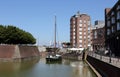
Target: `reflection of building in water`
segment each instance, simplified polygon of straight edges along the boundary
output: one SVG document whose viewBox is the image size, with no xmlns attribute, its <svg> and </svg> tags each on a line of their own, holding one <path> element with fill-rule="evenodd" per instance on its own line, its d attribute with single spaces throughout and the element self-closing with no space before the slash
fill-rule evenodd
<svg viewBox="0 0 120 77">
<path fill-rule="evenodd" d="M 90 68 L 89 67 L 86 63 L 81 61 L 82 62 L 72 62 L 71 65 L 73 68 L 73 74 L 74 72 L 73 77 L 96 77 L 91 75 L 93 74 L 90 73 L 92 73 Z"/>
</svg>

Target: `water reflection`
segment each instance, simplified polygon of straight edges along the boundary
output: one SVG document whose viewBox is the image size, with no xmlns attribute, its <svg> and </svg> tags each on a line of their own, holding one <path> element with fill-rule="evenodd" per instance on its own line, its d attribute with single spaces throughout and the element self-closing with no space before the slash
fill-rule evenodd
<svg viewBox="0 0 120 77">
<path fill-rule="evenodd" d="M 63 61 L 59 63 L 60 62 L 56 63 L 58 62 L 52 63 L 46 63 L 45 59 L 34 59 L 36 60 L 26 61 L 22 61 L 21 63 L 19 62 L 8 62 L 2 63 L 1 61 L 0 66 L 0 77 L 96 77 L 95 74 L 94 74 L 86 63 L 82 61 L 67 60 L 63 60 Z"/>
<path fill-rule="evenodd" d="M 36 58 L 38 59 L 28 60 L 30 61 L 15 62 L 0 62 L 0 77 L 21 77 L 16 75 L 20 75 L 20 72 L 23 71 L 29 70 L 29 69 L 34 67 L 36 63 L 38 63 L 40 58 Z"/>
<path fill-rule="evenodd" d="M 74 69 L 73 70 L 73 77 L 95 77 L 96 76 L 92 76 L 92 72 L 93 73 L 89 67 L 85 62 L 81 61 L 79 62 L 71 62 L 70 66 L 71 65 Z M 76 76 L 76 75 L 77 75 L 78 76 Z"/>
<path fill-rule="evenodd" d="M 77 61 L 65 60 L 65 62 L 64 63 L 69 65 L 73 68 L 72 71 L 72 77 L 96 77 L 96 76 L 93 72 L 88 65 L 89 64 L 85 64 L 87 63 L 83 61 Z"/>
</svg>

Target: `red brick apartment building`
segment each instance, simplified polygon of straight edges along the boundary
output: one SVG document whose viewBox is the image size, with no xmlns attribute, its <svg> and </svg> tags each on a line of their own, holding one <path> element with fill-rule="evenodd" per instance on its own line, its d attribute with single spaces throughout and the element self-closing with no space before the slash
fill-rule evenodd
<svg viewBox="0 0 120 77">
<path fill-rule="evenodd" d="M 115 56 L 119 56 L 120 58 L 120 0 L 118 0 L 118 2 L 111 8 L 106 8 L 105 11 L 105 43 L 106 47 L 110 49 L 113 55 L 114 53 Z"/>
<path fill-rule="evenodd" d="M 90 36 L 91 32 L 91 27 L 90 16 L 86 14 L 81 14 L 78 12 L 77 14 L 71 17 L 70 22 L 70 41 L 71 47 L 78 48 L 86 48 L 90 47 L 91 43 L 91 36 L 90 38 L 91 34 Z"/>
<path fill-rule="evenodd" d="M 91 44 L 93 51 L 98 51 L 96 50 L 104 51 L 105 49 L 105 22 L 103 21 L 98 20 L 94 22 L 96 23 L 95 24 L 92 28 L 91 36 L 92 40 L 91 38 L 92 43 Z"/>
</svg>

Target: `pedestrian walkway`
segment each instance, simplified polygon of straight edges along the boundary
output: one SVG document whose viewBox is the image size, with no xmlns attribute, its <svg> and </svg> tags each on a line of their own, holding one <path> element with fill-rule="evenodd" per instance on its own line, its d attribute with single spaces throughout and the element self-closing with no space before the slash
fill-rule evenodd
<svg viewBox="0 0 120 77">
<path fill-rule="evenodd" d="M 100 60 L 110 64 L 116 67 L 120 68 L 120 58 L 116 58 L 105 56 L 94 53 L 89 53 L 88 55 Z"/>
</svg>

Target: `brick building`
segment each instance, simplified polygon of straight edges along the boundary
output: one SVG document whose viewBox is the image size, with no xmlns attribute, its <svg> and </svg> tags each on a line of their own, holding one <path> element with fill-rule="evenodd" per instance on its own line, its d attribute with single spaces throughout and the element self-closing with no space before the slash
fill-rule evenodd
<svg viewBox="0 0 120 77">
<path fill-rule="evenodd" d="M 105 22 L 103 21 L 99 21 L 101 20 L 97 21 L 99 20 L 95 21 L 95 24 L 92 28 L 92 34 L 91 35 L 92 39 L 92 43 L 91 43 L 93 51 L 100 50 L 100 51 L 104 51 L 105 49 Z"/>
<path fill-rule="evenodd" d="M 71 47 L 78 48 L 86 48 L 90 47 L 91 43 L 91 36 L 90 38 L 91 34 L 90 36 L 91 32 L 91 27 L 90 16 L 89 16 L 86 14 L 81 14 L 78 12 L 77 14 L 71 17 L 70 22 L 70 41 Z"/>
</svg>

